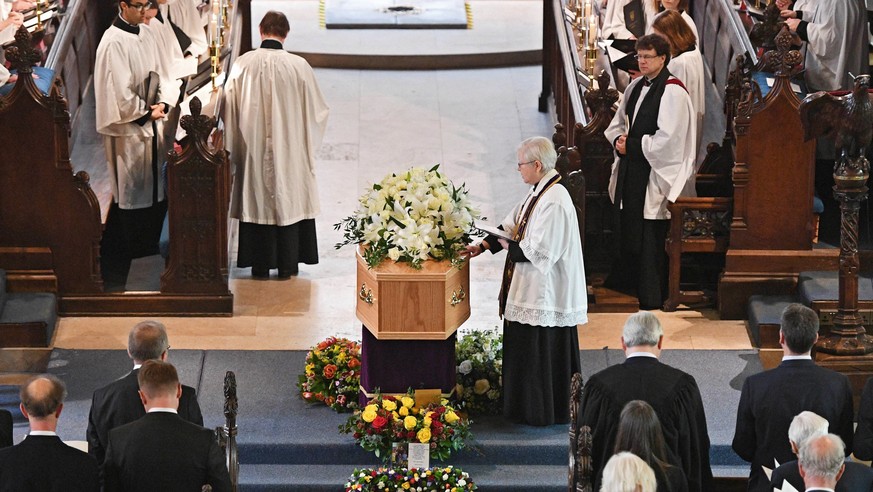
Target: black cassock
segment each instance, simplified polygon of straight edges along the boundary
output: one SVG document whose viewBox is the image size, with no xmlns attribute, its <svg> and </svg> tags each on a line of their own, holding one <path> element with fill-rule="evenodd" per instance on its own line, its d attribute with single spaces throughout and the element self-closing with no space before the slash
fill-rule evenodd
<svg viewBox="0 0 873 492">
<path fill-rule="evenodd" d="M 709 458 L 710 441 L 708 436 L 704 408 L 698 387 L 693 377 L 679 370 L 664 364 L 652 357 L 631 357 L 622 364 L 614 365 L 592 376 L 584 386 L 580 416 L 580 424 L 589 426 L 592 432 L 595 490 L 600 490 L 600 475 L 605 464 L 612 455 L 621 411 L 626 403 L 633 400 L 644 400 L 652 406 L 661 422 L 671 464 L 681 467 L 688 480 L 688 490 L 692 492 L 702 492 L 710 490 L 712 475 Z"/>
</svg>

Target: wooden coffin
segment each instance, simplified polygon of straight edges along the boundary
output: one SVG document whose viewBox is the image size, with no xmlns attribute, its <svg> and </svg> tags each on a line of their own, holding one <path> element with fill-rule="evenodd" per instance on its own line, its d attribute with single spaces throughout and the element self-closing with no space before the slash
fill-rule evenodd
<svg viewBox="0 0 873 492">
<path fill-rule="evenodd" d="M 413 269 L 409 264 L 387 260 L 371 270 L 358 251 L 357 255 L 356 310 L 357 317 L 378 340 L 446 340 L 470 315 L 469 288 L 469 266 L 465 264 L 460 270 L 447 261 L 426 261 L 420 270 Z"/>
</svg>

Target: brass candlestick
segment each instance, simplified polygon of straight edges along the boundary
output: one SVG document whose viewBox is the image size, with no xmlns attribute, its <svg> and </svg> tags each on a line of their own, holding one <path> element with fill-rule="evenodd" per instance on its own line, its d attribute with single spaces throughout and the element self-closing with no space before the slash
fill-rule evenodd
<svg viewBox="0 0 873 492">
<path fill-rule="evenodd" d="M 217 90 L 217 78 L 220 72 L 220 53 L 221 47 L 214 38 L 209 48 L 211 67 L 211 77 L 212 87 L 213 91 Z"/>
<path fill-rule="evenodd" d="M 43 26 L 42 25 L 41 16 L 42 12 L 41 7 L 41 0 L 36 0 L 35 4 L 36 16 L 37 21 L 36 30 L 42 30 Z"/>
</svg>

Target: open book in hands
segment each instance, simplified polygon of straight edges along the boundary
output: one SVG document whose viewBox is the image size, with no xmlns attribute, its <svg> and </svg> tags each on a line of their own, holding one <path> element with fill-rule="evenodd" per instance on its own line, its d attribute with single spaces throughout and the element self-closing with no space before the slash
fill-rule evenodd
<svg viewBox="0 0 873 492">
<path fill-rule="evenodd" d="M 514 241 L 513 234 L 509 232 L 490 225 L 478 223 L 475 227 L 480 230 L 486 233 L 505 239 L 509 241 Z"/>
</svg>

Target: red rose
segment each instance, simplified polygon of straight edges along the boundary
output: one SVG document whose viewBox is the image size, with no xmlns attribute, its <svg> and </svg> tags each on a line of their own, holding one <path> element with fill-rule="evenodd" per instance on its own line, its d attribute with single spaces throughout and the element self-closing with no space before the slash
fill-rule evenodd
<svg viewBox="0 0 873 492">
<path fill-rule="evenodd" d="M 373 429 L 380 429 L 384 427 L 387 423 L 388 422 L 386 418 L 382 416 L 378 416 L 373 420 L 372 425 Z"/>
<path fill-rule="evenodd" d="M 332 379 L 335 375 L 337 370 L 337 366 L 333 364 L 329 364 L 324 367 L 323 372 L 324 377 L 328 379 Z"/>
<path fill-rule="evenodd" d="M 312 393 L 310 392 L 304 392 L 302 395 L 303 398 L 307 400 L 311 399 L 312 397 Z"/>
<path fill-rule="evenodd" d="M 354 358 L 350 358 L 348 362 L 348 366 L 351 370 L 360 366 L 360 362 L 358 359 Z"/>
</svg>

